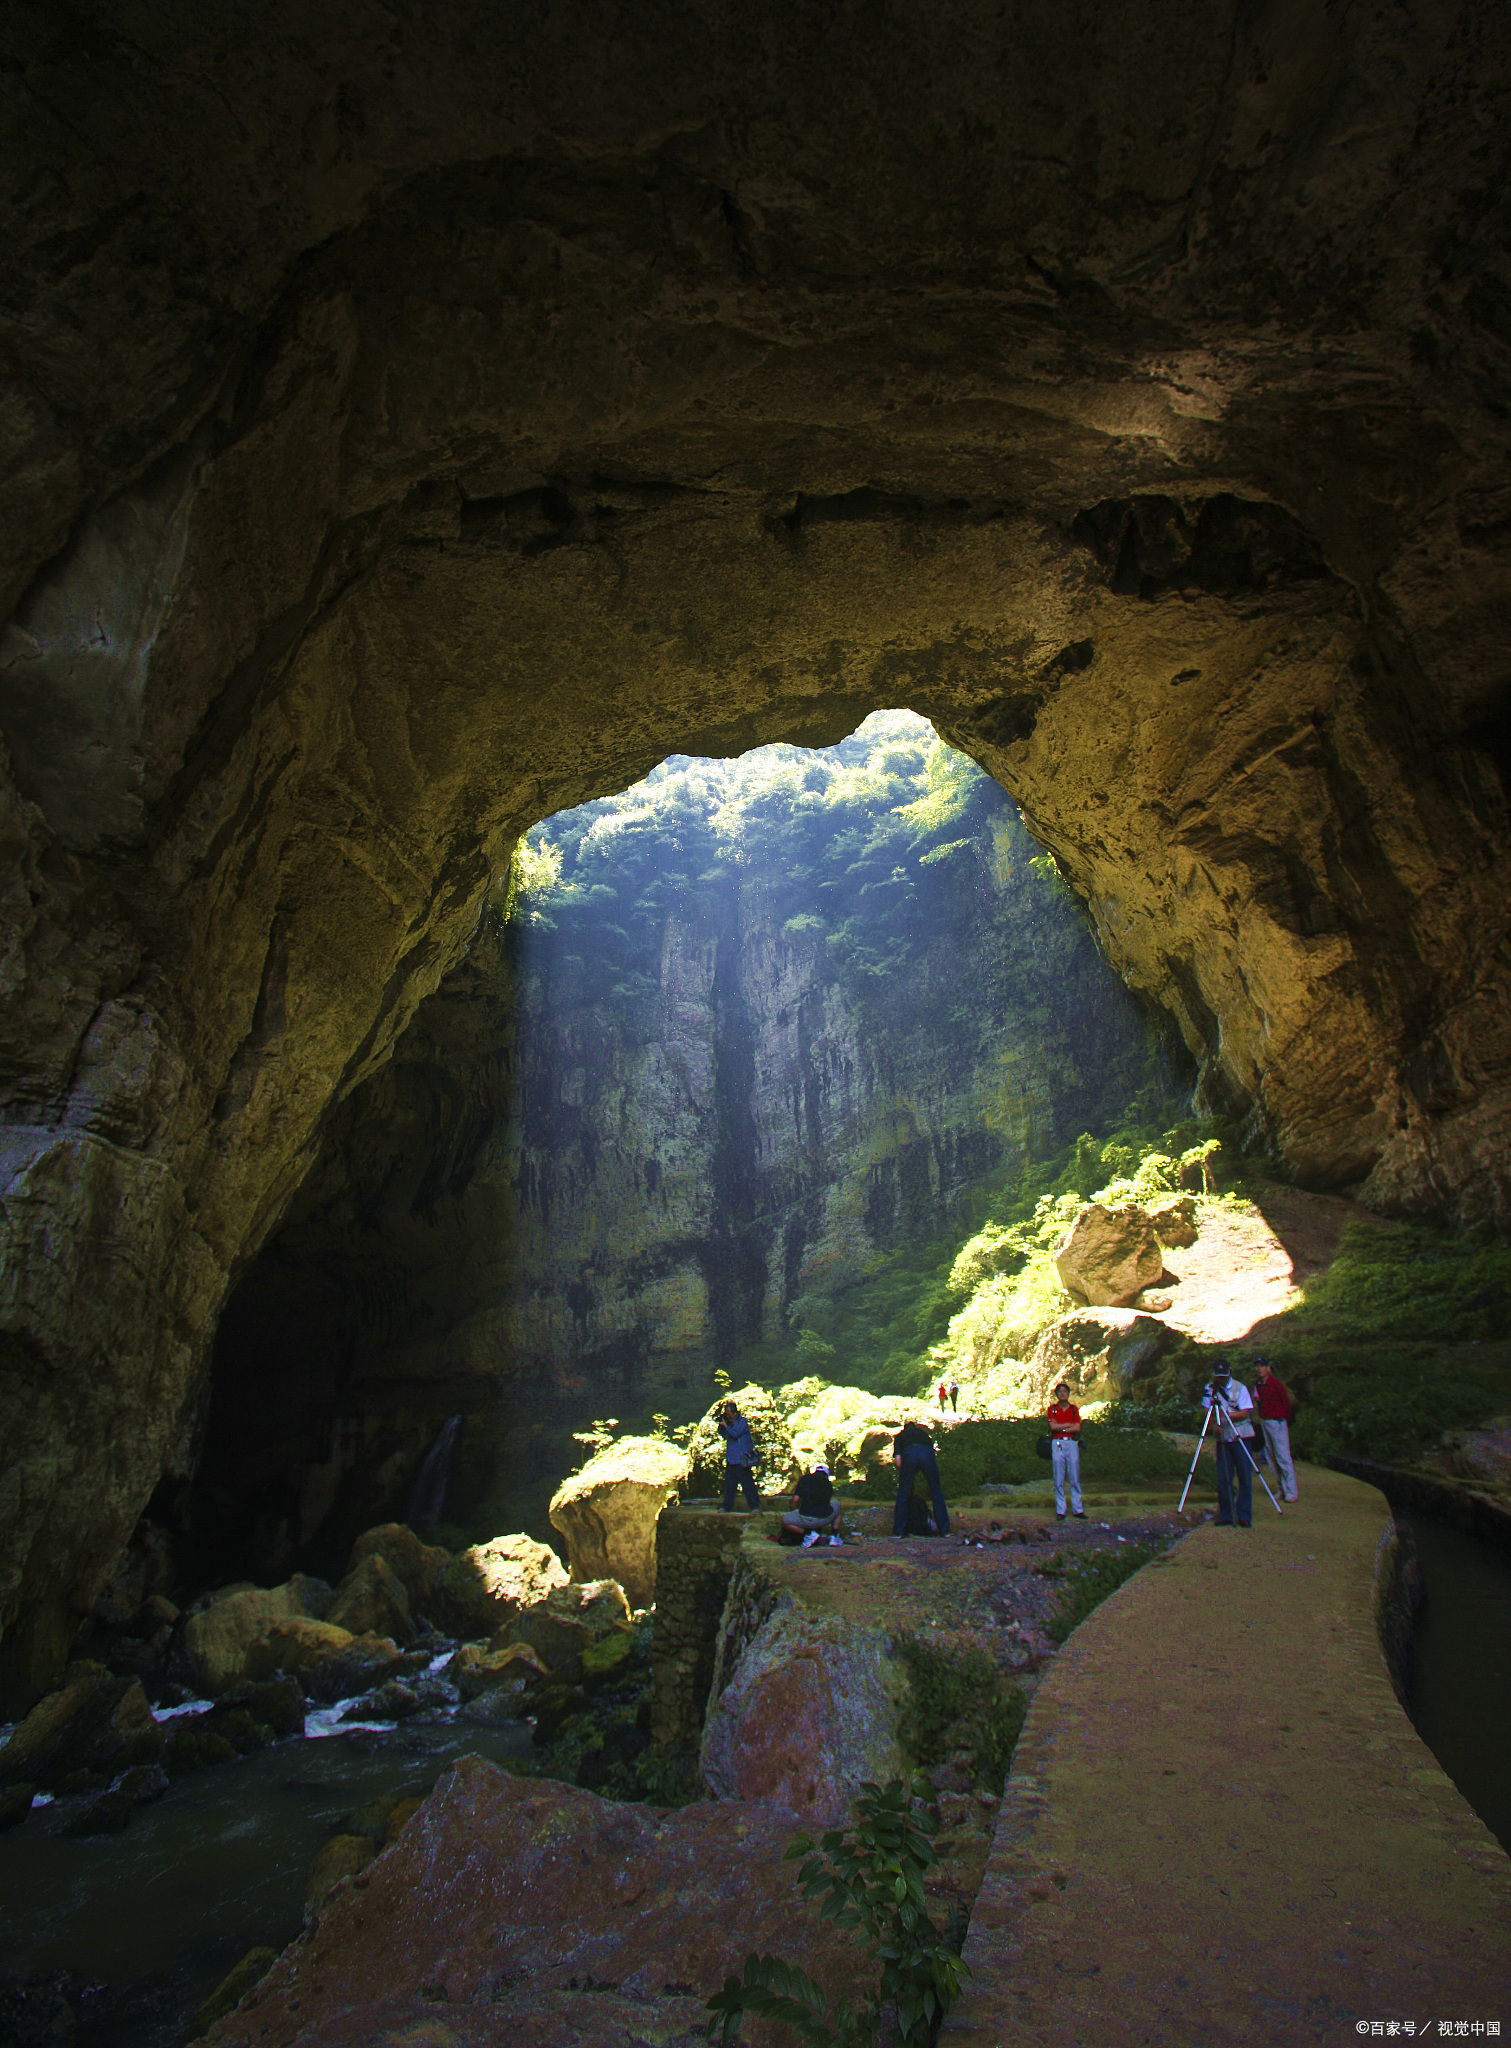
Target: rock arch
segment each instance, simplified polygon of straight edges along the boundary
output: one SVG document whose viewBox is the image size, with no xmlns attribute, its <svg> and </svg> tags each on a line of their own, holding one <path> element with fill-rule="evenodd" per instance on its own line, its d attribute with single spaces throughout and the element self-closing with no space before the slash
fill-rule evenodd
<svg viewBox="0 0 1511 2048">
<path fill-rule="evenodd" d="M 1282 7 L 1027 9 L 1010 24 L 967 3 L 908 28 L 771 4 L 737 27 L 698 3 L 627 39 L 611 9 L 519 18 L 458 0 L 423 39 L 398 15 L 279 37 L 262 11 L 221 9 L 195 39 L 149 4 L 133 42 L 104 14 L 17 16 L 9 151 L 27 165 L 6 226 L 14 273 L 1 549 L 6 971 L 0 1666 L 13 1703 L 42 1684 L 159 1472 L 190 1459 L 204 1349 L 226 1287 L 299 1186 L 329 1109 L 384 1059 L 417 1003 L 458 959 L 513 837 L 540 814 L 633 779 L 665 753 L 832 739 L 875 704 L 911 704 L 1003 779 L 1091 905 L 1114 964 L 1176 1017 L 1218 1094 L 1303 1174 L 1451 1213 L 1505 1213 L 1507 1101 L 1505 645 L 1511 542 L 1505 474 L 1507 28 L 1494 8 L 1299 21 Z"/>
</svg>

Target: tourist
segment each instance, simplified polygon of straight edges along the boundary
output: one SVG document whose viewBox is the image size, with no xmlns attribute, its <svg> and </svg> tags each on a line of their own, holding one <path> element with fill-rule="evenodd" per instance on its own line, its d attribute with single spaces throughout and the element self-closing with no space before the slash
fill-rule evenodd
<svg viewBox="0 0 1511 2048">
<path fill-rule="evenodd" d="M 952 1380 L 948 1388 L 950 1404 L 952 1412 L 958 1412 L 958 1400 L 959 1388 L 958 1383 Z"/>
<path fill-rule="evenodd" d="M 730 1399 L 724 1402 L 717 1425 L 725 1444 L 725 1474 L 721 1512 L 729 1512 L 733 1507 L 737 1488 L 742 1492 L 748 1511 L 755 1512 L 760 1508 L 760 1499 L 752 1471 L 756 1460 L 755 1446 L 749 1423 L 740 1412 L 735 1401 Z"/>
<path fill-rule="evenodd" d="M 1251 1526 L 1252 1515 L 1253 1451 L 1256 1438 L 1253 1404 L 1247 1387 L 1230 1375 L 1227 1360 L 1219 1357 L 1213 1364 L 1213 1377 L 1203 1394 L 1203 1406 L 1209 1410 L 1216 1407 L 1218 1416 L 1217 1469 L 1218 1511 L 1215 1526 Z"/>
<path fill-rule="evenodd" d="M 948 1535 L 950 1526 L 932 1438 L 920 1424 L 909 1421 L 894 1439 L 894 1465 L 900 1474 L 894 1513 L 894 1536 L 907 1535 L 908 1510 L 916 1477 L 922 1473 L 927 1483 L 932 1501 L 935 1532 L 941 1536 Z"/>
<path fill-rule="evenodd" d="M 782 1530 L 801 1536 L 802 1547 L 809 1548 L 822 1541 L 826 1533 L 830 1544 L 838 1545 L 841 1510 L 834 1497 L 829 1468 L 820 1461 L 798 1479 L 793 1509 L 782 1517 Z"/>
<path fill-rule="evenodd" d="M 940 1381 L 938 1388 L 938 1400 L 941 1413 L 945 1407 L 948 1397 L 948 1390 L 945 1381 Z"/>
<path fill-rule="evenodd" d="M 1266 1360 L 1261 1355 L 1254 1363 L 1256 1385 L 1255 1400 L 1260 1426 L 1281 1483 L 1283 1499 L 1294 1504 L 1299 1498 L 1289 1437 L 1289 1421 L 1294 1411 L 1294 1404 L 1288 1389 L 1273 1372 Z"/>
<path fill-rule="evenodd" d="M 1081 1423 L 1080 1409 L 1071 1402 L 1069 1384 L 1061 1380 L 1054 1389 L 1054 1400 L 1048 1411 L 1054 1490 L 1057 1519 L 1065 1520 L 1067 1484 L 1069 1489 L 1071 1507 L 1076 1518 L 1085 1519 L 1080 1479 L 1078 1442 Z"/>
</svg>

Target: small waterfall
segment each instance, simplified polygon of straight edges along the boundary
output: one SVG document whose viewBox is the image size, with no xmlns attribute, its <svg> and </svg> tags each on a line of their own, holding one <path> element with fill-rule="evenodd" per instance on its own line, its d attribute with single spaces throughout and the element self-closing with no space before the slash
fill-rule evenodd
<svg viewBox="0 0 1511 2048">
<path fill-rule="evenodd" d="M 441 1518 L 450 1484 L 462 1419 L 459 1413 L 446 1420 L 421 1459 L 410 1489 L 404 1516 L 407 1525 L 418 1532 L 433 1529 Z"/>
</svg>

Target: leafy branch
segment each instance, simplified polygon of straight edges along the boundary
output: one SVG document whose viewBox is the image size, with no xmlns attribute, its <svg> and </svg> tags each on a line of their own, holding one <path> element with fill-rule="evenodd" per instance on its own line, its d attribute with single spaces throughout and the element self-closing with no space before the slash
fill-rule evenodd
<svg viewBox="0 0 1511 2048">
<path fill-rule="evenodd" d="M 970 1972 L 955 1949 L 942 1939 L 927 1912 L 923 1874 L 937 1861 L 931 1839 L 933 1823 L 913 1811 L 907 1785 L 895 1779 L 883 1789 L 870 1782 L 863 1786 L 851 1829 L 827 1832 L 817 1844 L 801 1832 L 785 1852 L 785 1860 L 804 1859 L 797 1883 L 804 1898 L 820 1901 L 818 1916 L 850 1934 L 880 1967 L 876 1991 L 858 2012 L 842 1999 L 830 2017 L 825 1996 L 802 1969 L 770 1956 L 749 1955 L 741 1977 L 730 1976 L 719 1994 L 708 2001 L 707 2038 L 731 2048 L 745 2014 L 775 2020 L 795 2029 L 805 2048 L 862 2048 L 875 2041 L 885 2013 L 895 2015 L 895 2037 L 902 2048 L 924 2048 Z"/>
</svg>

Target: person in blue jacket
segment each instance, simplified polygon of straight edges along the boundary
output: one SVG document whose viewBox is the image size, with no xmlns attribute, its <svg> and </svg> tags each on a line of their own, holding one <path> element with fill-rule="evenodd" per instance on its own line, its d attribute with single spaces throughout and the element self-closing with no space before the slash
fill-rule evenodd
<svg viewBox="0 0 1511 2048">
<path fill-rule="evenodd" d="M 754 1480 L 755 1446 L 748 1420 L 741 1414 L 735 1401 L 731 1399 L 724 1403 L 717 1425 L 725 1444 L 725 1474 L 721 1511 L 728 1512 L 733 1508 L 737 1486 L 743 1494 L 748 1512 L 756 1512 L 760 1506 L 760 1497 Z"/>
<path fill-rule="evenodd" d="M 894 1513 L 894 1536 L 907 1535 L 908 1508 L 916 1475 L 922 1472 L 928 1486 L 932 1502 L 935 1529 L 940 1536 L 949 1535 L 950 1521 L 944 1498 L 933 1441 L 928 1432 L 915 1422 L 908 1422 L 894 1439 L 894 1465 L 900 1475 Z"/>
</svg>

